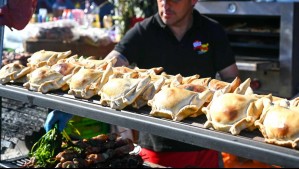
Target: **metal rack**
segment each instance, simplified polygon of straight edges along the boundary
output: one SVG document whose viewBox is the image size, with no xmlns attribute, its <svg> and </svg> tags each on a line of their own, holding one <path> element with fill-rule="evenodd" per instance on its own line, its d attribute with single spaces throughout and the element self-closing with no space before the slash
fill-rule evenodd
<svg viewBox="0 0 299 169">
<path fill-rule="evenodd" d="M 176 122 L 165 119 L 153 117 L 149 115 L 150 107 L 145 107 L 139 110 L 130 108 L 123 110 L 116 110 L 99 105 L 99 98 L 94 98 L 89 100 L 77 99 L 70 95 L 58 91 L 52 93 L 46 94 L 30 91 L 21 86 L 13 85 L 0 85 L 0 96 L 43 107 L 55 109 L 67 112 L 76 115 L 94 119 L 100 121 L 133 129 L 140 131 L 147 132 L 164 137 L 173 139 L 191 144 L 213 149 L 218 151 L 231 153 L 243 157 L 256 160 L 270 164 L 286 167 L 299 167 L 299 151 L 292 149 L 264 143 L 261 135 L 258 131 L 250 132 L 243 131 L 239 136 L 234 136 L 229 133 L 226 133 L 203 128 L 203 125 L 206 119 L 203 115 L 199 118 L 193 118 L 187 119 L 181 122 Z"/>
</svg>

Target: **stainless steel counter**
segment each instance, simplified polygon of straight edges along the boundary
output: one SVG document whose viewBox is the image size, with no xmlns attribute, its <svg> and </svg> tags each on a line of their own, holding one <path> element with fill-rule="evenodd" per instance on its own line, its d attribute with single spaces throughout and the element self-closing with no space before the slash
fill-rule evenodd
<svg viewBox="0 0 299 169">
<path fill-rule="evenodd" d="M 47 94 L 44 94 L 27 90 L 20 86 L 12 85 L 0 85 L 0 96 L 47 108 L 56 109 L 64 111 L 72 114 L 94 119 L 104 122 L 146 132 L 192 144 L 220 151 L 234 154 L 243 157 L 256 160 L 270 164 L 286 167 L 299 167 L 299 151 L 292 149 L 269 144 L 263 142 L 263 137 L 257 129 L 255 132 L 242 131 L 239 136 L 234 136 L 229 133 L 226 133 L 203 128 L 203 125 L 206 119 L 204 115 L 197 118 L 190 118 L 180 122 L 175 122 L 170 120 L 159 118 L 149 116 L 150 107 L 145 107 L 138 110 L 129 108 L 121 111 L 102 106 L 98 104 L 100 98 L 94 98 L 89 100 L 77 99 L 70 95 L 60 92 L 55 92 Z"/>
</svg>

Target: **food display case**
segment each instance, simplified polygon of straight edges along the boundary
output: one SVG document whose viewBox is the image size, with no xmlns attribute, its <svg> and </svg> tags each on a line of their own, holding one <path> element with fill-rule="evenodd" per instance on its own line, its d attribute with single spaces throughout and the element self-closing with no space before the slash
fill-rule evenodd
<svg viewBox="0 0 299 169">
<path fill-rule="evenodd" d="M 150 107 L 146 106 L 140 109 L 134 109 L 129 107 L 123 110 L 116 110 L 106 107 L 100 105 L 98 96 L 91 99 L 80 99 L 61 91 L 56 91 L 45 94 L 27 90 L 22 85 L 12 84 L 7 84 L 5 85 L 0 85 L 0 97 L 3 97 L 46 108 L 59 110 L 80 116 L 93 119 L 107 123 L 133 129 L 139 131 L 146 132 L 157 135 L 195 145 L 223 152 L 231 153 L 241 157 L 252 159 L 274 165 L 285 167 L 299 167 L 299 151 L 294 149 L 279 146 L 265 143 L 263 137 L 259 131 L 257 130 L 251 132 L 247 131 L 242 131 L 240 135 L 235 136 L 229 133 L 222 132 L 204 128 L 203 125 L 207 118 L 203 115 L 196 118 L 188 118 L 180 122 L 176 122 L 171 120 L 149 116 Z"/>
</svg>

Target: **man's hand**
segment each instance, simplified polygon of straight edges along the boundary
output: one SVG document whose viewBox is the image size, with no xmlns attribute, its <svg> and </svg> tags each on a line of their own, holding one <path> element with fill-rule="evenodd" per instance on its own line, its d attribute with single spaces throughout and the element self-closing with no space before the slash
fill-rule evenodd
<svg viewBox="0 0 299 169">
<path fill-rule="evenodd" d="M 104 59 L 104 60 L 108 60 L 113 58 L 116 57 L 117 59 L 117 61 L 114 65 L 115 67 L 120 66 L 129 66 L 129 62 L 128 62 L 127 58 L 120 53 L 114 50 L 112 50 Z"/>
<path fill-rule="evenodd" d="M 46 121 L 44 125 L 44 127 L 46 131 L 47 132 L 53 128 L 56 122 L 58 125 L 58 129 L 61 133 L 65 127 L 66 127 L 67 122 L 74 116 L 71 114 L 70 114 L 57 110 L 52 110 L 48 115 Z"/>
<path fill-rule="evenodd" d="M 231 82 L 237 77 L 239 76 L 239 71 L 237 66 L 236 63 L 233 64 L 225 68 L 220 71 L 219 72 L 221 80 L 225 81 L 230 83 Z"/>
</svg>

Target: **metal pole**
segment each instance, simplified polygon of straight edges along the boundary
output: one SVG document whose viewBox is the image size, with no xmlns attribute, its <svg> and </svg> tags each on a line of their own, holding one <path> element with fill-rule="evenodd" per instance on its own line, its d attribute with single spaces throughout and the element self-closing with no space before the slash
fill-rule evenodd
<svg viewBox="0 0 299 169">
<path fill-rule="evenodd" d="M 2 60 L 3 48 L 3 44 L 4 30 L 4 26 L 0 26 L 0 63 L 2 66 Z M 5 3 L 6 5 L 6 1 L 8 0 L 0 0 L 0 7 L 4 5 Z"/>
<path fill-rule="evenodd" d="M 4 26 L 0 26 L 0 67 L 2 67 L 2 60 L 3 50 L 3 46 L 4 30 Z M 2 120 L 2 98 L 2 97 L 0 97 L 0 116 Z M 6 4 L 7 0 L 0 0 L 0 7 L 1 7 Z M 2 121 L 1 119 L 0 121 L 0 126 L 1 132 L 2 134 Z M 0 156 L 0 160 L 1 162 L 1 158 Z M 2 142 L 2 137 L 1 140 Z M 2 146 L 1 149 L 2 151 Z"/>
</svg>

